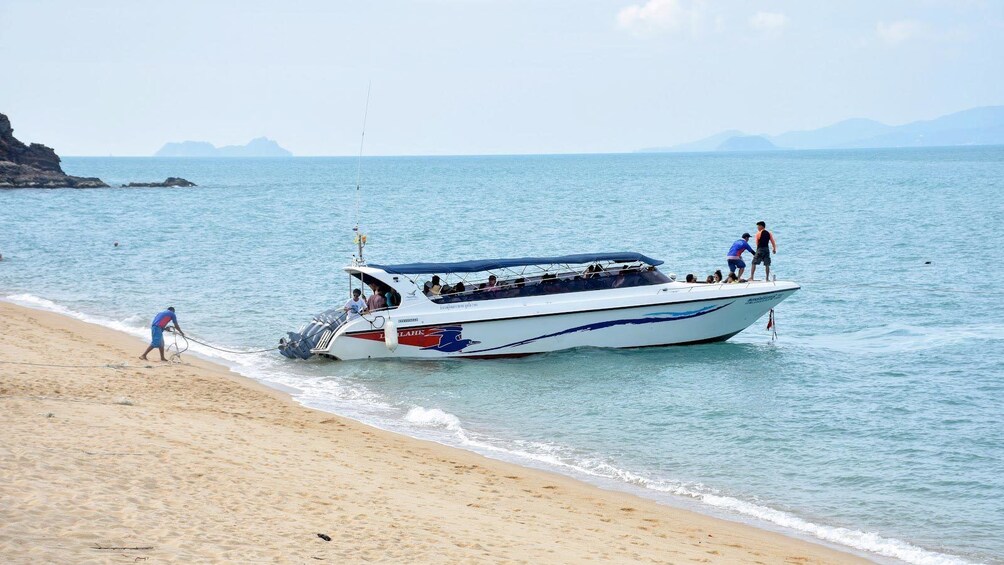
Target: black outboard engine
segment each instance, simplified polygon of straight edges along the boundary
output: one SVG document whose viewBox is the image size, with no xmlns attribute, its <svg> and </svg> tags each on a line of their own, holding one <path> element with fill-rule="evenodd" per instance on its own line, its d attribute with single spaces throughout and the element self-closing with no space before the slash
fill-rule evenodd
<svg viewBox="0 0 1004 565">
<path fill-rule="evenodd" d="M 316 347 L 323 337 L 330 336 L 345 322 L 346 312 L 341 308 L 336 308 L 324 312 L 315 316 L 311 321 L 304 325 L 296 332 L 287 332 L 287 337 L 279 339 L 279 350 L 282 355 L 291 359 L 309 359 L 312 355 L 311 350 Z M 331 334 L 325 334 L 328 330 Z"/>
</svg>

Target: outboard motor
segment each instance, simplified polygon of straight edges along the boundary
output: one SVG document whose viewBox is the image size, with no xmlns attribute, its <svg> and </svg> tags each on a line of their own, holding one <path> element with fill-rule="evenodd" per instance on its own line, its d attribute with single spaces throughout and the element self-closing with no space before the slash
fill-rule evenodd
<svg viewBox="0 0 1004 565">
<path fill-rule="evenodd" d="M 315 348 L 328 330 L 333 334 L 345 321 L 346 313 L 342 308 L 335 308 L 316 315 L 310 322 L 305 324 L 296 332 L 287 332 L 287 337 L 279 339 L 279 350 L 282 355 L 291 359 L 309 359 L 312 355 L 311 350 Z"/>
</svg>

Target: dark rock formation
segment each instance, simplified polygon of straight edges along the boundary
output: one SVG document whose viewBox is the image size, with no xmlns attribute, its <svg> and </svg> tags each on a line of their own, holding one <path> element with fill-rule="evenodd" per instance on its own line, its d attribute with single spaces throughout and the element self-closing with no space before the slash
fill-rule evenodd
<svg viewBox="0 0 1004 565">
<path fill-rule="evenodd" d="M 137 183 L 133 182 L 120 186 L 125 188 L 142 187 L 194 187 L 198 185 L 185 179 L 177 177 L 168 177 L 165 181 L 157 183 Z"/>
<path fill-rule="evenodd" d="M 0 188 L 20 188 L 24 187 L 43 188 L 85 188 L 108 187 L 101 179 L 69 176 L 64 173 L 60 166 L 60 159 L 53 149 L 33 142 L 29 147 L 15 138 L 8 116 L 0 113 Z"/>
</svg>

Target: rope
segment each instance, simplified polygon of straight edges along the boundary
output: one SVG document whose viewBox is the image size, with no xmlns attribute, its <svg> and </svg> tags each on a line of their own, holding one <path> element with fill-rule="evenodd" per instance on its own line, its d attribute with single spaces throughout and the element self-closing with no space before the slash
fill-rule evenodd
<svg viewBox="0 0 1004 565">
<path fill-rule="evenodd" d="M 180 358 L 181 354 L 189 349 L 188 341 L 190 341 L 211 349 L 232 354 L 252 354 L 268 352 L 277 350 L 279 346 L 262 349 L 246 351 L 233 350 L 217 347 L 188 336 L 175 333 L 175 346 L 178 351 L 172 355 Z M 184 349 L 178 349 L 177 344 L 177 339 L 179 335 L 185 342 Z"/>
</svg>

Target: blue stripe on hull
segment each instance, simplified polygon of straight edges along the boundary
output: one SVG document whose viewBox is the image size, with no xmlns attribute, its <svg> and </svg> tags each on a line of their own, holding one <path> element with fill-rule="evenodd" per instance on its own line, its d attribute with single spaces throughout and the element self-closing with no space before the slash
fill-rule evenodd
<svg viewBox="0 0 1004 565">
<path fill-rule="evenodd" d="M 708 314 L 724 308 L 733 302 L 729 302 L 720 306 L 710 306 L 696 310 L 677 313 L 660 312 L 646 315 L 660 317 L 650 317 L 616 320 L 592 323 L 567 329 L 562 331 L 543 335 L 495 347 L 476 350 L 464 351 L 465 354 L 476 354 L 525 345 L 539 340 L 573 333 L 597 330 L 624 325 L 638 325 L 674 321 L 693 318 Z"/>
</svg>

